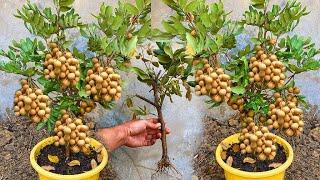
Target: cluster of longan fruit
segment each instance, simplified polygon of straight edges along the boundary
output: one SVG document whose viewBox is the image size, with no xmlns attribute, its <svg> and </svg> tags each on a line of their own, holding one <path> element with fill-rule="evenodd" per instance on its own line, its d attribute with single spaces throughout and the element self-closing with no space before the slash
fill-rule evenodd
<svg viewBox="0 0 320 180">
<path fill-rule="evenodd" d="M 75 86 L 80 79 L 79 64 L 79 60 L 73 58 L 73 56 L 71 52 L 64 52 L 59 51 L 59 48 L 58 48 L 56 43 L 49 43 L 49 47 L 53 48 L 51 53 L 46 55 L 44 64 L 45 68 L 44 70 L 45 78 L 48 79 L 58 79 L 63 89 L 65 89 L 69 86 L 71 85 Z"/>
<path fill-rule="evenodd" d="M 54 136 L 54 145 L 57 146 L 62 145 L 60 146 L 68 145 L 70 149 L 71 149 L 73 153 L 83 152 L 87 154 L 91 152 L 90 147 L 90 139 L 88 138 L 89 128 L 88 126 L 84 125 L 82 119 L 76 118 L 70 118 L 66 110 L 61 110 L 61 114 L 62 116 L 60 120 L 56 121 L 54 129 L 56 136 Z"/>
<path fill-rule="evenodd" d="M 201 95 L 209 95 L 213 101 L 218 102 L 227 101 L 231 96 L 231 89 L 230 84 L 231 86 L 230 76 L 224 73 L 224 71 L 222 68 L 218 68 L 215 70 L 211 67 L 208 60 L 206 59 L 202 59 L 202 63 L 204 64 L 203 68 L 197 71 L 195 80 L 197 84 L 195 87 L 196 93 L 196 95 L 200 96 Z"/>
<path fill-rule="evenodd" d="M 250 123 L 248 127 L 243 129 L 241 134 L 239 138 L 241 152 L 242 154 L 251 153 L 255 154 L 255 156 L 257 156 L 259 160 L 273 160 L 276 154 L 276 152 L 277 148 L 275 144 L 276 144 L 275 135 L 269 132 L 268 128 L 263 126 L 259 128 L 260 127 L 256 126 L 253 122 L 251 123 Z"/>
<path fill-rule="evenodd" d="M 89 113 L 94 109 L 96 108 L 96 105 L 94 101 L 90 100 L 88 102 L 84 101 L 81 101 L 80 106 L 80 110 L 79 114 L 80 116 L 84 116 L 85 113 Z"/>
<path fill-rule="evenodd" d="M 20 90 L 16 91 L 15 96 L 14 102 L 15 104 L 14 109 L 16 117 L 17 116 L 22 116 L 26 115 L 29 116 L 32 121 L 36 123 L 39 123 L 40 121 L 47 122 L 50 116 L 51 110 L 49 107 L 50 103 L 48 95 L 44 95 L 41 89 L 32 89 L 28 84 L 27 80 L 23 79 L 21 81 L 22 88 Z"/>
<path fill-rule="evenodd" d="M 230 98 L 227 102 L 227 103 L 233 110 L 237 110 L 241 113 L 243 113 L 245 111 L 242 98 Z"/>
<path fill-rule="evenodd" d="M 301 109 L 297 107 L 298 99 L 291 94 L 288 94 L 286 98 L 287 98 L 287 102 L 282 98 L 280 93 L 275 93 L 274 96 L 276 99 L 275 103 L 270 105 L 269 108 L 268 116 L 270 117 L 266 122 L 270 130 L 274 128 L 275 129 L 281 128 L 288 136 L 298 135 L 302 134 L 304 125 L 304 122 L 302 121 L 303 117 L 303 113 Z M 301 91 L 297 89 L 293 90 L 292 91 L 290 87 L 288 90 L 290 92 L 297 93 Z"/>
<path fill-rule="evenodd" d="M 276 55 L 271 54 L 267 55 L 261 48 L 261 46 L 256 46 L 256 50 L 257 52 L 256 56 L 252 57 L 251 56 L 249 67 L 251 71 L 249 73 L 249 81 L 251 84 L 254 83 L 258 86 L 265 86 L 269 88 L 269 89 L 273 89 L 277 86 L 279 88 L 283 86 L 285 78 L 285 73 L 284 75 L 285 68 L 284 64 L 280 61 L 278 59 Z"/>
<path fill-rule="evenodd" d="M 111 67 L 102 67 L 97 58 L 93 58 L 92 60 L 93 68 L 88 70 L 87 73 L 86 79 L 85 79 L 87 83 L 86 88 L 86 93 L 91 96 L 92 99 L 97 102 L 97 101 L 108 102 L 112 101 L 116 101 L 120 99 L 122 90 L 121 85 L 121 77 L 120 75 L 115 73 L 113 68 Z"/>
</svg>

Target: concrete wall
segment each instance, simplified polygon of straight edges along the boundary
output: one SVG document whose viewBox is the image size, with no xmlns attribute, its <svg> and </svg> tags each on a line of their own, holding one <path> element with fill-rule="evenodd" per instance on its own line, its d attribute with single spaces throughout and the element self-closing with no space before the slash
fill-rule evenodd
<svg viewBox="0 0 320 180">
<path fill-rule="evenodd" d="M 164 106 L 164 117 L 168 122 L 167 126 L 173 131 L 168 139 L 169 153 L 173 162 L 182 173 L 184 179 L 190 179 L 192 172 L 192 156 L 196 149 L 199 142 L 199 138 L 202 128 L 201 119 L 206 115 L 223 120 L 227 120 L 234 112 L 229 109 L 226 105 L 210 110 L 203 102 L 205 98 L 194 97 L 190 103 L 183 98 L 174 97 L 174 105 L 167 101 Z M 151 175 L 156 167 L 157 162 L 161 156 L 161 143 L 158 143 L 151 147 L 133 149 L 124 147 L 114 152 L 111 156 L 112 161 L 121 179 L 150 179 Z M 18 40 L 30 35 L 23 25 L 22 21 L 13 16 L 17 8 L 20 8 L 27 0 L 11 0 L 13 1 L 0 0 L 3 8 L 0 12 L 0 49 L 7 50 L 7 46 L 11 44 L 11 40 Z M 312 36 L 318 48 L 320 46 L 320 25 L 316 22 L 319 18 L 320 1 L 304 0 L 303 4 L 307 6 L 311 13 L 302 19 L 301 23 L 294 33 L 304 36 Z M 5 115 L 5 109 L 12 107 L 14 92 L 19 89 L 18 76 L 13 75 L 0 72 L 0 117 Z M 307 96 L 307 98 L 312 105 L 320 105 L 320 97 L 318 93 L 320 88 L 320 71 L 314 71 L 309 73 L 297 76 L 297 83 L 301 88 L 302 94 Z M 111 111 L 107 112 L 101 109 L 95 110 L 90 116 L 95 117 L 96 121 L 103 126 L 110 126 L 122 123 L 130 119 L 131 114 L 126 108 L 121 106 L 122 102 L 119 102 L 117 106 Z M 92 1 L 84 1 L 77 1 L 75 5 L 76 10 L 81 16 L 84 22 L 90 23 L 95 19 L 89 13 L 95 14 L 99 11 L 99 7 L 103 0 L 96 0 Z M 168 8 L 159 0 L 153 0 L 152 9 L 153 27 L 159 27 L 160 23 L 163 18 L 169 17 L 172 11 Z M 233 11 L 230 18 L 237 20 L 241 18 L 241 14 L 246 10 L 249 3 L 249 0 L 223 0 L 227 11 Z M 128 77 L 124 95 L 129 94 L 141 93 L 151 97 L 148 87 L 144 86 L 137 82 L 133 74 L 129 74 L 126 78 Z M 244 35 L 238 38 L 238 47 L 240 48 L 246 45 L 249 41 L 249 36 L 255 32 L 251 30 L 247 30 Z M 76 40 L 76 47 L 84 50 L 86 43 L 83 38 L 79 37 L 77 33 L 73 33 L 69 37 Z M 49 5 L 48 1 L 42 0 L 31 0 L 44 7 Z M 116 0 L 105 1 L 106 4 L 117 5 Z M 280 0 L 272 0 L 272 2 L 280 2 Z M 135 101 L 139 104 L 143 105 L 143 102 Z M 303 78 L 308 76 L 308 82 Z M 208 0 L 209 3 L 217 1 Z M 285 1 L 281 0 L 282 5 Z M 0 60 L 6 60 L 0 57 Z"/>
</svg>

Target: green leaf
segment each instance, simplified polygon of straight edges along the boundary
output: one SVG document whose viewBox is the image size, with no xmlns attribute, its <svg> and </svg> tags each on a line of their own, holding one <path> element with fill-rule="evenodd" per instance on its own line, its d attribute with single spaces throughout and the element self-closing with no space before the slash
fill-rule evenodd
<svg viewBox="0 0 320 180">
<path fill-rule="evenodd" d="M 35 67 L 31 67 L 29 68 L 25 71 L 22 73 L 26 76 L 31 76 L 35 74 Z"/>
<path fill-rule="evenodd" d="M 251 38 L 251 40 L 254 44 L 259 45 L 263 43 L 257 38 Z"/>
<path fill-rule="evenodd" d="M 167 22 L 163 20 L 161 23 L 166 31 L 172 34 L 178 34 L 178 31 L 171 25 Z"/>
<path fill-rule="evenodd" d="M 114 20 L 111 28 L 113 29 L 111 30 L 118 30 L 122 24 L 124 20 L 125 19 L 121 16 L 116 16 Z"/>
<path fill-rule="evenodd" d="M 133 102 L 131 98 L 127 98 L 126 101 L 127 107 L 129 108 L 133 107 Z"/>
<path fill-rule="evenodd" d="M 125 53 L 124 55 L 128 56 L 132 50 L 136 47 L 138 39 L 138 38 L 137 36 L 133 36 L 128 42 L 126 45 L 125 49 Z"/>
<path fill-rule="evenodd" d="M 163 0 L 161 1 L 167 5 L 175 5 L 175 2 L 172 0 Z"/>
<path fill-rule="evenodd" d="M 144 0 L 136 0 L 136 4 L 139 10 L 142 11 L 144 9 L 145 5 L 145 4 Z"/>
<path fill-rule="evenodd" d="M 193 11 L 196 10 L 196 9 L 198 5 L 198 1 L 196 0 L 194 1 L 193 1 L 186 5 L 185 9 L 184 7 L 184 12 L 188 13 Z"/>
<path fill-rule="evenodd" d="M 133 5 L 129 3 L 126 3 L 125 5 L 125 9 L 130 13 L 134 15 L 139 15 L 139 10 Z"/>
<path fill-rule="evenodd" d="M 137 67 L 131 67 L 131 70 L 139 77 L 143 80 L 147 80 L 151 78 L 147 75 L 149 74 L 147 74 L 141 69 Z"/>
<path fill-rule="evenodd" d="M 71 9 L 73 9 L 71 7 L 63 6 L 64 7 L 60 7 L 60 11 L 62 12 L 66 12 L 70 10 Z"/>
<path fill-rule="evenodd" d="M 193 49 L 196 54 L 197 52 L 197 48 L 198 50 L 197 46 L 197 42 L 195 38 L 189 33 L 186 33 L 187 45 L 191 46 Z"/>
<path fill-rule="evenodd" d="M 43 122 L 39 122 L 37 125 L 36 129 L 37 131 L 44 127 L 45 125 L 45 123 Z"/>
<path fill-rule="evenodd" d="M 151 20 L 148 20 L 148 21 L 144 23 L 142 27 L 139 29 L 138 34 L 138 35 L 142 37 L 146 36 L 149 31 L 151 30 L 150 26 L 151 24 Z"/>
<path fill-rule="evenodd" d="M 243 87 L 238 86 L 234 87 L 231 87 L 231 91 L 236 94 L 241 95 L 239 94 L 244 94 L 245 92 L 245 88 Z"/>
<path fill-rule="evenodd" d="M 179 5 L 183 8 L 185 7 L 188 1 L 189 0 L 178 0 Z"/>
<path fill-rule="evenodd" d="M 59 0 L 59 5 L 62 6 L 69 6 L 73 4 L 75 0 Z"/>
<path fill-rule="evenodd" d="M 211 27 L 212 23 L 208 14 L 204 12 L 204 14 L 203 12 L 200 16 L 200 18 L 203 24 L 207 27 Z"/>
<path fill-rule="evenodd" d="M 63 44 L 64 49 L 65 48 L 68 48 L 73 42 L 74 41 L 65 41 Z"/>
<path fill-rule="evenodd" d="M 192 87 L 194 87 L 198 84 L 194 81 L 188 81 L 188 84 Z"/>
<path fill-rule="evenodd" d="M 165 53 L 171 57 L 169 58 L 173 58 L 173 54 L 172 50 L 169 46 L 165 46 L 164 49 Z"/>
</svg>

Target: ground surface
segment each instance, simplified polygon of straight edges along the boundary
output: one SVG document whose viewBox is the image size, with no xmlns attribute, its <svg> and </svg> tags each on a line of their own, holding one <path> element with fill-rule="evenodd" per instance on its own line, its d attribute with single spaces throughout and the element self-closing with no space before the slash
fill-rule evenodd
<svg viewBox="0 0 320 180">
<path fill-rule="evenodd" d="M 37 176 L 36 172 L 32 168 L 29 159 L 29 155 L 34 145 L 43 139 L 50 136 L 50 134 L 44 130 L 36 131 L 35 128 L 35 124 L 31 123 L 31 121 L 25 118 L 17 118 L 10 114 L 6 114 L 8 115 L 6 119 L 0 120 L 0 180 L 36 180 Z M 100 173 L 100 180 L 111 180 L 117 179 L 116 173 L 113 170 L 112 166 L 110 164 Z"/>
<path fill-rule="evenodd" d="M 305 116 L 305 129 L 304 134 L 297 138 L 290 138 L 282 136 L 294 147 L 294 160 L 292 164 L 286 172 L 286 180 L 319 180 L 320 178 L 320 119 L 315 117 L 317 112 L 318 111 L 312 110 L 307 114 Z M 201 142 L 197 152 L 194 157 L 194 169 L 195 179 L 206 180 L 224 180 L 223 170 L 217 163 L 214 157 L 216 148 L 223 139 L 241 130 L 238 119 L 232 119 L 225 122 L 221 122 L 212 117 L 206 117 L 204 120 L 204 128 Z"/>
</svg>

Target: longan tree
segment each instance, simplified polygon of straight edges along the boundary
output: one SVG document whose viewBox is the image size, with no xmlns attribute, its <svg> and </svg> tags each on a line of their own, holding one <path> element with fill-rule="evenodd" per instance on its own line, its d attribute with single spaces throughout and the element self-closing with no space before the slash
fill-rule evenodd
<svg viewBox="0 0 320 180">
<path fill-rule="evenodd" d="M 301 17 L 307 15 L 306 8 L 296 1 L 290 1 L 282 8 L 278 5 L 273 5 L 272 10 L 268 10 L 269 0 L 252 0 L 253 4 L 244 14 L 244 20 L 237 22 L 232 25 L 231 21 L 226 20 L 228 13 L 224 12 L 222 1 L 207 6 L 203 1 L 169 1 L 163 0 L 167 5 L 177 12 L 177 16 L 173 16 L 168 20 L 162 22 L 166 32 L 163 36 L 176 37 L 185 42 L 188 54 L 192 56 L 196 76 L 195 83 L 189 82 L 189 84 L 195 86 L 196 95 L 209 95 L 212 99 L 208 101 L 213 107 L 218 106 L 225 101 L 235 110 L 239 110 L 243 123 L 244 128 L 240 137 L 242 153 L 253 153 L 262 160 L 275 158 L 274 134 L 268 132 L 274 129 L 280 129 L 290 136 L 303 133 L 302 111 L 296 105 L 305 105 L 304 96 L 299 95 L 300 89 L 295 87 L 294 78 L 296 74 L 306 71 L 319 69 L 319 62 L 314 58 L 319 52 L 311 42 L 311 38 L 306 39 L 296 36 L 280 38 L 285 34 L 293 30 L 298 24 Z M 235 47 L 235 36 L 241 33 L 245 26 L 253 26 L 259 29 L 257 37 L 250 39 L 257 45 L 253 50 L 248 46 L 243 50 L 239 50 L 237 55 L 232 55 L 229 50 Z M 188 21 L 188 28 L 180 22 Z M 224 74 L 224 69 L 230 72 L 231 76 Z M 286 73 L 290 75 L 286 81 Z"/>
<path fill-rule="evenodd" d="M 242 153 L 254 153 L 261 160 L 272 160 L 276 154 L 276 149 L 274 136 L 271 132 L 278 132 L 277 129 L 282 130 L 287 136 L 300 135 L 303 131 L 303 112 L 298 106 L 308 107 L 304 100 L 305 96 L 299 95 L 300 89 L 295 85 L 294 78 L 296 74 L 312 70 L 316 70 L 320 68 L 320 62 L 314 58 L 320 53 L 319 49 L 314 48 L 315 43 L 311 43 L 311 38 L 298 37 L 297 35 L 284 37 L 289 32 L 293 31 L 298 25 L 301 17 L 309 14 L 299 1 L 288 1 L 283 8 L 278 5 L 274 5 L 270 8 L 269 0 L 252 0 L 252 4 L 247 11 L 243 14 L 244 18 L 240 23 L 246 26 L 252 26 L 258 29 L 258 35 L 250 40 L 255 44 L 254 50 L 248 45 L 244 50 L 240 50 L 237 55 L 231 57 L 232 61 L 227 64 L 226 69 L 234 73 L 232 77 L 237 90 L 228 103 L 234 110 L 239 110 L 242 120 L 242 124 L 244 128 L 239 139 L 241 143 L 240 148 Z"/>
<path fill-rule="evenodd" d="M 17 11 L 17 17 L 23 20 L 26 27 L 30 33 L 35 35 L 42 40 L 28 38 L 19 42 L 14 41 L 8 52 L 1 50 L 0 54 L 11 60 L 6 63 L 0 61 L 0 70 L 25 76 L 27 78 L 21 80 L 22 88 L 16 92 L 14 110 L 16 115 L 28 116 L 33 122 L 38 123 L 37 130 L 46 126 L 49 131 L 53 130 L 56 134 L 54 138 L 56 146 L 62 145 L 66 147 L 66 156 L 70 156 L 70 150 L 74 153 L 83 152 L 89 155 L 90 149 L 89 128 L 84 120 L 84 114 L 90 112 L 99 104 L 109 110 L 112 106 L 114 101 L 120 100 L 122 90 L 121 85 L 121 76 L 115 72 L 115 67 L 123 68 L 125 63 L 130 59 L 129 55 L 135 48 L 139 37 L 144 36 L 148 31 L 150 21 L 147 16 L 150 11 L 150 2 L 145 4 L 137 0 L 138 9 L 130 3 L 123 4 L 119 2 L 117 10 L 110 6 L 101 5 L 100 13 L 97 17 L 98 23 L 91 26 L 81 23 L 79 16 L 72 7 L 74 0 L 54 0 L 54 9 L 47 7 L 43 9 L 29 2 L 24 5 L 22 9 Z M 80 29 L 80 33 L 89 39 L 88 45 L 90 50 L 98 54 L 97 58 L 86 57 L 84 53 L 80 53 L 75 47 L 72 53 L 69 48 L 74 42 L 67 39 L 66 31 L 73 28 Z M 145 24 L 139 31 L 135 29 L 138 21 Z M 113 67 L 110 62 L 115 59 L 118 61 L 117 66 Z M 97 36 L 99 29 L 106 36 Z"/>
</svg>

